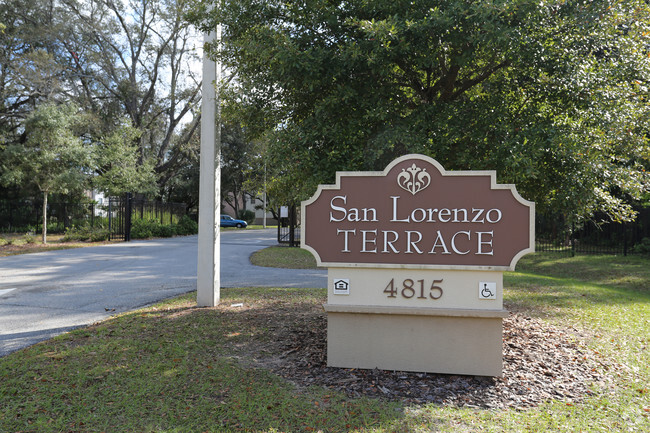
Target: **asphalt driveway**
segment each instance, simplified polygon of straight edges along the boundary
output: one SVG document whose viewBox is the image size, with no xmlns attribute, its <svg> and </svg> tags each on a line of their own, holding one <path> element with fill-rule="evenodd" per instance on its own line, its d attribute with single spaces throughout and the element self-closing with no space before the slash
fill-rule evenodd
<svg viewBox="0 0 650 433">
<path fill-rule="evenodd" d="M 127 311 L 196 289 L 198 236 L 190 236 L 156 240 L 125 243 L 0 258 L 0 356 L 49 338 L 79 326 L 90 324 L 118 313 Z M 277 244 L 275 229 L 226 231 L 221 234 L 221 287 L 326 287 L 326 270 L 292 270 L 256 267 L 250 264 L 249 257 L 254 251 Z"/>
</svg>

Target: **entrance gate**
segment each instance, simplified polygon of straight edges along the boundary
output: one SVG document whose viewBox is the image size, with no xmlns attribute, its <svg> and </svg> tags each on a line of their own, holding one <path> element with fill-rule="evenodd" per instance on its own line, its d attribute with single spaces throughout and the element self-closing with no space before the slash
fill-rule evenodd
<svg viewBox="0 0 650 433">
<path fill-rule="evenodd" d="M 128 193 L 122 197 L 110 197 L 108 200 L 108 220 L 109 240 L 114 240 L 131 241 L 131 226 L 132 204 L 132 193 Z"/>
<path fill-rule="evenodd" d="M 280 217 L 278 223 L 278 243 L 287 245 L 293 247 L 300 247 L 300 230 L 299 219 L 297 213 L 296 205 L 292 205 L 279 210 Z"/>
</svg>

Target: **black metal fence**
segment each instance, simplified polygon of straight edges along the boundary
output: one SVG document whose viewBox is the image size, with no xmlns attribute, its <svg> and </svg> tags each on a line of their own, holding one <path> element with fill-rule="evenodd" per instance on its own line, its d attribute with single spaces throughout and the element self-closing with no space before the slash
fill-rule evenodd
<svg viewBox="0 0 650 433">
<path fill-rule="evenodd" d="M 300 246 L 300 218 L 297 211 L 297 207 L 294 205 L 288 207 L 284 214 L 280 208 L 279 212 L 280 218 L 278 222 L 278 234 L 277 239 L 279 244 L 288 244 L 289 246 L 296 247 Z"/>
<path fill-rule="evenodd" d="M 108 207 L 107 211 L 108 215 L 108 224 L 109 240 L 115 240 L 130 241 L 131 223 L 131 214 L 132 216 L 131 206 L 132 198 L 130 193 L 123 197 L 108 197 Z"/>
<path fill-rule="evenodd" d="M 183 203 L 166 202 L 156 201 L 151 201 L 143 199 L 132 199 L 132 211 L 133 219 L 142 219 L 156 221 L 163 225 L 169 225 L 177 223 L 182 216 L 186 215 L 187 211 L 187 206 Z"/>
<path fill-rule="evenodd" d="M 78 227 L 104 228 L 109 230 L 109 239 L 129 241 L 131 222 L 138 219 L 152 220 L 158 222 L 162 225 L 170 225 L 176 223 L 186 214 L 187 208 L 184 203 L 169 203 L 132 198 L 131 193 L 121 197 L 110 197 L 102 204 L 92 203 L 65 203 L 49 202 L 47 207 L 48 219 L 48 233 L 63 233 L 67 228 Z M 42 202 L 37 200 L 0 200 L 0 232 L 40 232 L 42 228 Z"/>
<path fill-rule="evenodd" d="M 536 214 L 536 251 L 548 251 L 572 254 L 617 254 L 626 255 L 635 253 L 635 246 L 641 243 L 644 238 L 650 239 L 650 208 L 637 208 L 637 219 L 631 223 L 620 223 L 608 221 L 605 216 L 598 216 L 579 225 L 567 223 L 561 215 Z M 111 240 L 130 240 L 131 221 L 139 219 L 158 221 L 161 225 L 177 223 L 186 212 L 186 205 L 181 203 L 167 203 L 134 198 L 127 196 L 108 198 L 104 204 L 53 202 L 48 203 L 48 232 L 53 233 L 63 233 L 67 228 L 85 226 L 109 229 Z M 42 228 L 42 203 L 37 200 L 0 200 L 0 232 L 39 232 Z M 300 219 L 295 206 L 290 206 L 285 217 L 281 218 L 278 225 L 278 242 L 292 246 L 300 246 Z"/>
<path fill-rule="evenodd" d="M 109 240 L 119 240 L 130 241 L 132 221 L 139 220 L 155 221 L 163 225 L 167 225 L 176 224 L 187 212 L 187 206 L 183 203 L 152 201 L 144 199 L 133 198 L 131 194 L 126 194 L 125 196 L 119 197 L 112 197 L 108 199 L 109 231 Z"/>
<path fill-rule="evenodd" d="M 626 255 L 635 253 L 635 246 L 641 243 L 644 238 L 650 238 L 650 208 L 638 208 L 636 221 L 629 223 L 624 223 L 608 221 L 606 215 L 597 215 L 592 219 L 580 224 L 571 224 L 566 222 L 562 216 L 537 214 L 536 219 L 536 251 L 562 252 L 573 255 L 577 253 L 584 254 L 615 254 Z"/>
<path fill-rule="evenodd" d="M 91 227 L 102 226 L 105 222 L 105 214 L 104 207 L 95 203 L 51 202 L 47 205 L 48 223 L 48 231 L 53 233 L 62 232 L 67 228 L 74 226 L 87 225 Z M 42 202 L 35 200 L 0 200 L 0 232 L 35 232 L 42 230 Z"/>
</svg>

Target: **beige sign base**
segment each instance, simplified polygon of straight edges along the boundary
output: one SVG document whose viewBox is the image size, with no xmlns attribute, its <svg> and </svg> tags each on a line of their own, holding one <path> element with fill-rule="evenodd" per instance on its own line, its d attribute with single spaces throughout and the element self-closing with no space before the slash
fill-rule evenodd
<svg viewBox="0 0 650 433">
<path fill-rule="evenodd" d="M 376 307 L 328 304 L 324 306 L 328 316 L 328 366 L 347 368 L 360 368 L 487 376 L 502 376 L 502 318 L 507 316 L 508 312 L 504 310 L 440 309 L 405 307 Z"/>
</svg>

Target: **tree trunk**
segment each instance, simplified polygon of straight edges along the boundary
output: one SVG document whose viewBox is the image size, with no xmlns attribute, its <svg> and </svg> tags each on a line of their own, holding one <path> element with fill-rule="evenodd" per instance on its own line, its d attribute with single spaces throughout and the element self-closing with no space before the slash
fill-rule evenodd
<svg viewBox="0 0 650 433">
<path fill-rule="evenodd" d="M 233 191 L 232 191 L 234 198 L 233 202 L 234 204 L 234 208 L 235 214 L 234 218 L 238 219 L 239 218 L 240 208 L 240 200 L 239 202 L 240 196 L 239 198 L 240 192 L 237 183 L 238 182 L 233 182 Z"/>
<path fill-rule="evenodd" d="M 43 195 L 43 206 L 42 213 L 43 217 L 42 222 L 42 243 L 45 244 L 47 243 L 47 206 L 48 192 L 44 190 Z"/>
</svg>

